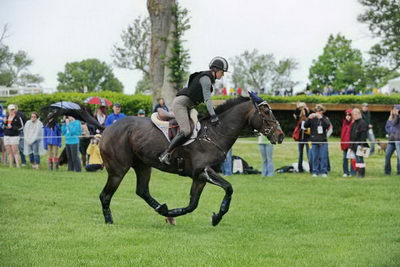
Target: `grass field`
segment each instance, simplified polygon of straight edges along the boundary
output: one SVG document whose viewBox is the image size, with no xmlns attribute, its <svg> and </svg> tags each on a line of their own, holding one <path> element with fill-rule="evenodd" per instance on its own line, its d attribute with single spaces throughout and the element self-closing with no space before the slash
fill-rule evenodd
<svg viewBox="0 0 400 267">
<path fill-rule="evenodd" d="M 1 214 L 0 235 L 0 266 L 332 266 L 400 266 L 400 176 L 383 176 L 383 155 L 375 155 L 367 160 L 367 178 L 341 178 L 341 155 L 337 144 L 330 146 L 331 162 L 333 169 L 328 178 L 313 178 L 308 174 L 279 174 L 270 178 L 263 178 L 257 175 L 235 175 L 228 178 L 235 190 L 230 211 L 216 228 L 210 225 L 211 212 L 218 210 L 224 192 L 215 186 L 207 185 L 203 193 L 198 209 L 192 213 L 177 219 L 177 226 L 170 226 L 141 199 L 135 195 L 135 177 L 133 172 L 128 173 L 114 197 L 111 205 L 115 225 L 104 225 L 98 195 L 106 181 L 106 172 L 92 173 L 70 173 L 63 169 L 57 172 L 42 170 L 0 168 L 0 210 Z M 166 202 L 170 208 L 187 205 L 190 186 L 190 179 L 153 170 L 151 193 L 162 203 Z M 257 144 L 238 143 L 234 148 L 234 154 L 241 156 L 259 170 L 261 163 Z M 297 148 L 291 144 L 282 144 L 274 150 L 275 167 L 291 164 L 297 158 Z"/>
</svg>

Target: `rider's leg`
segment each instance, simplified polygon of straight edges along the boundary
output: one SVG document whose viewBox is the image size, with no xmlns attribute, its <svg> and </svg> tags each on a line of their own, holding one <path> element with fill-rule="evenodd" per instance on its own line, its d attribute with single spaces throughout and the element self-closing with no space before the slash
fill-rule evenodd
<svg viewBox="0 0 400 267">
<path fill-rule="evenodd" d="M 171 151 L 172 153 L 173 149 L 183 144 L 191 132 L 189 116 L 188 109 L 189 111 L 189 107 L 193 105 L 190 99 L 186 96 L 179 96 L 174 100 L 172 108 L 176 118 L 178 124 L 180 128 L 179 132 L 173 139 L 168 147 L 159 158 L 160 162 L 164 163 L 169 165 L 170 163 Z"/>
</svg>

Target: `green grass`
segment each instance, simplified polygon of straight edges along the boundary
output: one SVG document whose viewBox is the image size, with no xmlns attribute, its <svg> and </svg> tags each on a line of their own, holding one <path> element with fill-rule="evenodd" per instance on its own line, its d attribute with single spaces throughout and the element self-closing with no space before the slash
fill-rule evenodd
<svg viewBox="0 0 400 267">
<path fill-rule="evenodd" d="M 279 174 L 271 178 L 262 178 L 257 175 L 237 175 L 227 178 L 233 185 L 235 191 L 230 210 L 217 227 L 212 227 L 210 221 L 211 211 L 217 211 L 224 192 L 215 186 L 207 185 L 203 193 L 198 209 L 192 213 L 177 219 L 177 226 L 170 226 L 141 199 L 135 195 L 135 177 L 133 172 L 128 173 L 114 197 L 111 204 L 115 225 L 104 225 L 98 195 L 105 183 L 106 172 L 94 173 L 70 173 L 63 169 L 58 172 L 50 172 L 46 170 L 12 169 L 0 166 L 0 261 L 3 266 L 228 266 L 400 266 L 400 176 L 383 176 L 383 155 L 375 155 L 367 160 L 367 177 L 363 179 L 341 177 L 341 155 L 337 145 L 330 146 L 331 161 L 333 169 L 328 178 L 311 178 L 309 174 Z M 151 190 L 154 197 L 171 208 L 185 206 L 189 199 L 190 179 L 153 170 Z M 274 150 L 275 167 L 291 164 L 297 158 L 297 148 L 292 144 L 283 144 Z M 261 162 L 257 145 L 240 143 L 234 146 L 234 154 L 242 156 L 259 170 Z"/>
</svg>

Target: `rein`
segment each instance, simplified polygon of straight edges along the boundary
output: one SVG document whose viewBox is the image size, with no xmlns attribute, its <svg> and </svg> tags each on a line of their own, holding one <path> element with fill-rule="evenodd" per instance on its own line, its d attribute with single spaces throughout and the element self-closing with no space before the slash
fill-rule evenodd
<svg viewBox="0 0 400 267">
<path fill-rule="evenodd" d="M 203 129 L 204 129 L 204 132 L 202 136 L 198 138 L 200 139 L 198 140 L 201 140 L 212 144 L 220 150 L 224 155 L 225 158 L 227 154 L 227 152 L 226 152 L 215 142 L 207 135 L 207 132 L 208 128 L 206 124 Z"/>
</svg>

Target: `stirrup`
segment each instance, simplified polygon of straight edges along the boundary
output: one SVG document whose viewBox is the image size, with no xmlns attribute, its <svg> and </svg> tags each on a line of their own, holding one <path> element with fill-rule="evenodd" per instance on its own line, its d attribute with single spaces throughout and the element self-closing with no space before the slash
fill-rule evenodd
<svg viewBox="0 0 400 267">
<path fill-rule="evenodd" d="M 168 165 L 172 164 L 170 162 L 170 160 L 171 154 L 165 151 L 164 153 L 163 151 L 163 155 L 162 153 L 159 158 L 160 162 Z"/>
</svg>

